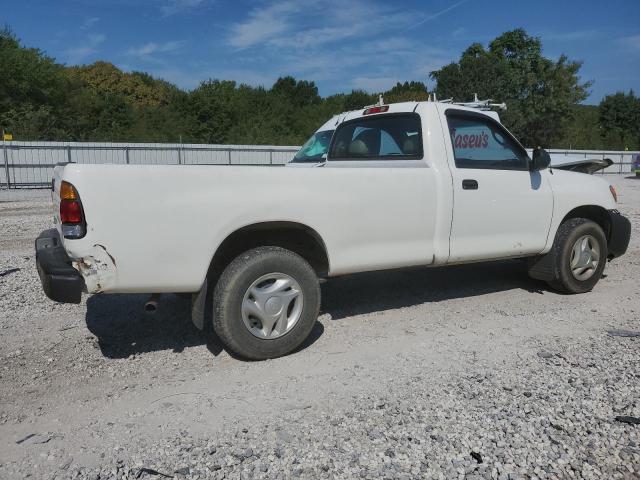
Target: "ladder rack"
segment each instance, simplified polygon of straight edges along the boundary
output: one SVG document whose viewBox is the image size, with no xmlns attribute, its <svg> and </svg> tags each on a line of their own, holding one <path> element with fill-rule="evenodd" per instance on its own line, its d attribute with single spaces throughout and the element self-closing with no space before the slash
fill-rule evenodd
<svg viewBox="0 0 640 480">
<path fill-rule="evenodd" d="M 507 109 L 506 103 L 493 103 L 494 99 L 479 100 L 477 93 L 474 93 L 474 100 L 471 102 L 453 102 L 453 98 L 442 100 L 438 100 L 435 93 L 431 93 L 429 97 L 428 101 L 452 104 L 471 108 L 475 108 L 483 111 L 487 111 L 493 108 L 497 108 L 503 110 L 503 111 Z"/>
</svg>

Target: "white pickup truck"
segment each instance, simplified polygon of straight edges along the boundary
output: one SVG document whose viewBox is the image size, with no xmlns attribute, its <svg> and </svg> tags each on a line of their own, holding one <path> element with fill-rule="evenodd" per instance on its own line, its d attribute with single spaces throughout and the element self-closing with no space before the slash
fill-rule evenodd
<svg viewBox="0 0 640 480">
<path fill-rule="evenodd" d="M 210 325 L 229 351 L 249 359 L 273 358 L 292 352 L 308 337 L 316 321 L 320 304 L 319 279 L 358 272 L 417 266 L 438 266 L 510 258 L 527 258 L 530 275 L 565 293 L 589 292 L 601 277 L 606 261 L 625 253 L 630 237 L 630 222 L 616 211 L 616 192 L 604 179 L 591 175 L 549 168 L 549 154 L 538 148 L 530 158 L 517 140 L 488 112 L 440 102 L 409 102 L 371 107 L 335 117 L 333 133 L 323 140 L 327 154 L 307 155 L 307 168 L 192 165 L 91 165 L 69 164 L 55 168 L 52 194 L 55 207 L 55 229 L 44 231 L 36 241 L 37 265 L 45 293 L 55 301 L 80 303 L 81 293 L 191 293 L 193 322 L 202 329 Z"/>
</svg>

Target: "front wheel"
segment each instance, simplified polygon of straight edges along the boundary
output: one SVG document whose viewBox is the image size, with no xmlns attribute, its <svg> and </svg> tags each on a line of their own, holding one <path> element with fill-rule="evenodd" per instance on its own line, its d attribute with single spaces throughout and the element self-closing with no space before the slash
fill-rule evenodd
<svg viewBox="0 0 640 480">
<path fill-rule="evenodd" d="M 278 247 L 260 247 L 242 253 L 228 265 L 217 282 L 213 296 L 213 329 L 224 344 L 234 354 L 247 359 L 260 360 L 278 357 L 292 352 L 304 342 L 311 332 L 317 319 L 320 303 L 320 290 L 317 276 L 308 262 L 294 252 Z"/>
<path fill-rule="evenodd" d="M 591 291 L 601 277 L 606 264 L 607 254 L 607 243 L 605 235 L 601 227 L 593 221 L 583 218 L 575 218 L 567 221 L 559 227 L 554 244 L 557 278 L 549 282 L 550 287 L 565 293 L 581 293 Z"/>
</svg>

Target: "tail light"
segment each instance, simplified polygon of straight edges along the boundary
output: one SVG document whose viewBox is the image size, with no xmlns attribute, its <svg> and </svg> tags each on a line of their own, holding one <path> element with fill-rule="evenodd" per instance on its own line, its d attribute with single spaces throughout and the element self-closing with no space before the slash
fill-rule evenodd
<svg viewBox="0 0 640 480">
<path fill-rule="evenodd" d="M 70 239 L 78 239 L 84 237 L 86 233 L 86 224 L 83 210 L 79 195 L 74 186 L 68 182 L 63 181 L 60 188 L 60 218 L 62 226 L 62 232 L 64 237 Z"/>
<path fill-rule="evenodd" d="M 388 105 L 377 105 L 379 106 L 375 106 L 367 108 L 363 113 L 363 115 L 367 115 L 386 112 L 390 109 Z"/>
<path fill-rule="evenodd" d="M 613 197 L 615 202 L 617 203 L 618 199 L 617 192 L 614 186 L 612 185 L 610 185 L 609 188 L 611 193 Z"/>
</svg>

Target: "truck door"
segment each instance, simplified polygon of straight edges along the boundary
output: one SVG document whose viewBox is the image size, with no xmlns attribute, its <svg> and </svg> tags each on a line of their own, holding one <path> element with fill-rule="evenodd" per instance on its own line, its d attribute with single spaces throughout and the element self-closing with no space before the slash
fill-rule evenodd
<svg viewBox="0 0 640 480">
<path fill-rule="evenodd" d="M 317 196 L 322 199 L 324 220 L 317 223 L 327 244 L 332 245 L 331 270 L 332 274 L 430 264 L 434 262 L 437 212 L 437 180 L 435 170 L 424 161 L 423 127 L 420 115 L 407 110 L 394 111 L 395 106 L 385 106 L 384 113 L 373 112 L 355 116 L 339 125 L 333 136 L 326 166 L 321 170 L 323 179 L 318 181 L 322 187 Z"/>
<path fill-rule="evenodd" d="M 548 180 L 549 170 L 530 172 L 528 154 L 502 125 L 485 114 L 450 108 L 445 115 L 451 144 L 449 160 L 453 181 L 454 203 L 450 241 L 450 263 L 533 254 L 539 253 L 545 246 L 552 216 L 553 204 L 553 194 Z"/>
</svg>

